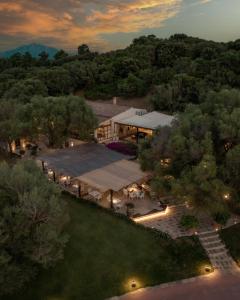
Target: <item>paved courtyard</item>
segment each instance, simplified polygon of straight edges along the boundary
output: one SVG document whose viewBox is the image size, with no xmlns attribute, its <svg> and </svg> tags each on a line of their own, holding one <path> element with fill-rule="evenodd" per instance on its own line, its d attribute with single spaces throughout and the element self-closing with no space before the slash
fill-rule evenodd
<svg viewBox="0 0 240 300">
<path fill-rule="evenodd" d="M 183 228 L 179 225 L 181 218 L 184 214 L 195 214 L 192 210 L 184 205 L 177 205 L 175 206 L 170 206 L 166 215 L 164 215 L 155 220 L 142 223 L 142 225 L 156 229 L 169 234 L 174 239 L 178 237 L 191 235 L 195 232 L 188 231 Z M 197 233 L 203 233 L 215 230 L 214 224 L 212 219 L 207 215 L 203 213 L 197 215 L 199 222 L 199 228 L 197 229 Z M 233 216 L 228 222 L 227 226 L 230 226 L 239 221 L 239 217 Z"/>
</svg>

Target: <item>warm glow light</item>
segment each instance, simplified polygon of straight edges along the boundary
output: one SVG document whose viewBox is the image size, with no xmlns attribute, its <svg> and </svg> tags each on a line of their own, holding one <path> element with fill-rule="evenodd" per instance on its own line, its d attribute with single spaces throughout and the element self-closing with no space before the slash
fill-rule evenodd
<svg viewBox="0 0 240 300">
<path fill-rule="evenodd" d="M 201 265 L 200 272 L 202 275 L 212 275 L 214 272 L 215 274 L 214 269 L 211 265 L 203 265 L 202 267 Z"/>
<path fill-rule="evenodd" d="M 139 223 L 149 221 L 151 221 L 158 218 L 162 216 L 165 216 L 169 214 L 169 211 L 170 213 L 168 206 L 165 211 L 157 212 L 143 216 L 138 217 L 134 218 L 132 218 L 134 222 Z"/>
<path fill-rule="evenodd" d="M 53 171 L 51 170 L 49 170 L 48 173 L 49 175 L 53 175 Z"/>
<path fill-rule="evenodd" d="M 225 200 L 229 200 L 230 198 L 230 194 L 229 193 L 225 193 L 223 196 L 223 197 Z"/>
<path fill-rule="evenodd" d="M 127 279 L 125 283 L 124 281 L 124 289 L 126 292 L 130 292 L 134 291 L 134 292 L 138 290 L 139 292 L 141 289 L 142 286 L 143 288 L 143 284 L 140 279 L 136 277 L 131 277 L 133 278 L 128 278 L 128 281 Z"/>
</svg>

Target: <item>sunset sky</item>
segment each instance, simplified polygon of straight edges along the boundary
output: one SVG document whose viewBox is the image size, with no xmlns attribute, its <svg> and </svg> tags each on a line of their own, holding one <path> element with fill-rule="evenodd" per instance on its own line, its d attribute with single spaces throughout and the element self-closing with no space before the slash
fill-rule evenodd
<svg viewBox="0 0 240 300">
<path fill-rule="evenodd" d="M 144 34 L 154 34 L 160 37 L 166 37 L 175 33 L 185 33 L 189 35 L 220 41 L 227 41 L 240 38 L 240 0 L 52 0 L 8 0 L 0 0 L 0 51 L 17 46 L 34 42 L 65 49 L 72 50 L 82 43 L 86 43 L 98 50 L 106 50 L 124 47 L 130 43 L 132 39 Z"/>
</svg>

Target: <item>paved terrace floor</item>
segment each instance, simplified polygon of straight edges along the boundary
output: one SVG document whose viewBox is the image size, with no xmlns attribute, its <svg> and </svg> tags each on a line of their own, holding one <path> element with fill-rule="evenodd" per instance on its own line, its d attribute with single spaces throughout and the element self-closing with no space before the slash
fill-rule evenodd
<svg viewBox="0 0 240 300">
<path fill-rule="evenodd" d="M 167 214 L 162 216 L 155 220 L 142 223 L 145 226 L 157 229 L 157 230 L 168 233 L 173 239 L 178 237 L 191 235 L 194 233 L 186 230 L 179 225 L 182 215 L 191 215 L 195 213 L 184 205 L 177 205 L 175 206 L 170 206 Z M 213 220 L 209 216 L 203 213 L 204 214 L 198 214 L 197 217 L 199 221 L 199 227 L 197 230 L 198 233 L 201 233 L 210 231 L 215 230 Z M 239 217 L 233 215 L 228 222 L 227 227 L 232 225 L 236 222 L 240 221 Z"/>
</svg>

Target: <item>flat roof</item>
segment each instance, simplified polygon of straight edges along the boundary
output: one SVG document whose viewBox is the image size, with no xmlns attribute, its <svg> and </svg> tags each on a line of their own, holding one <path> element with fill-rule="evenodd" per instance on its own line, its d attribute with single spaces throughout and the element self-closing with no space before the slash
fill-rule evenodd
<svg viewBox="0 0 240 300">
<path fill-rule="evenodd" d="M 102 192 L 105 192 L 109 190 L 119 191 L 125 187 L 129 186 L 129 185 L 137 182 L 144 181 L 148 177 L 148 173 L 142 171 L 139 164 L 135 162 L 126 160 L 121 160 L 112 163 L 104 167 L 91 171 L 80 176 L 75 179 L 80 181 L 93 187 Z"/>
<path fill-rule="evenodd" d="M 158 128 L 158 127 L 171 126 L 174 119 L 174 116 L 172 116 L 168 115 L 154 111 L 153 112 L 147 113 L 140 116 L 139 115 L 135 115 L 129 118 L 128 118 L 118 121 L 118 123 L 131 126 L 142 128 L 150 129 L 154 130 Z"/>
<path fill-rule="evenodd" d="M 130 156 L 127 156 L 109 149 L 103 145 L 94 143 L 86 143 L 75 147 L 57 150 L 51 153 L 44 155 L 40 155 L 37 159 L 45 162 L 52 169 L 58 172 L 71 177 L 76 177 L 80 176 L 85 173 L 104 167 L 114 162 L 119 161 L 125 159 L 130 159 Z"/>
</svg>

